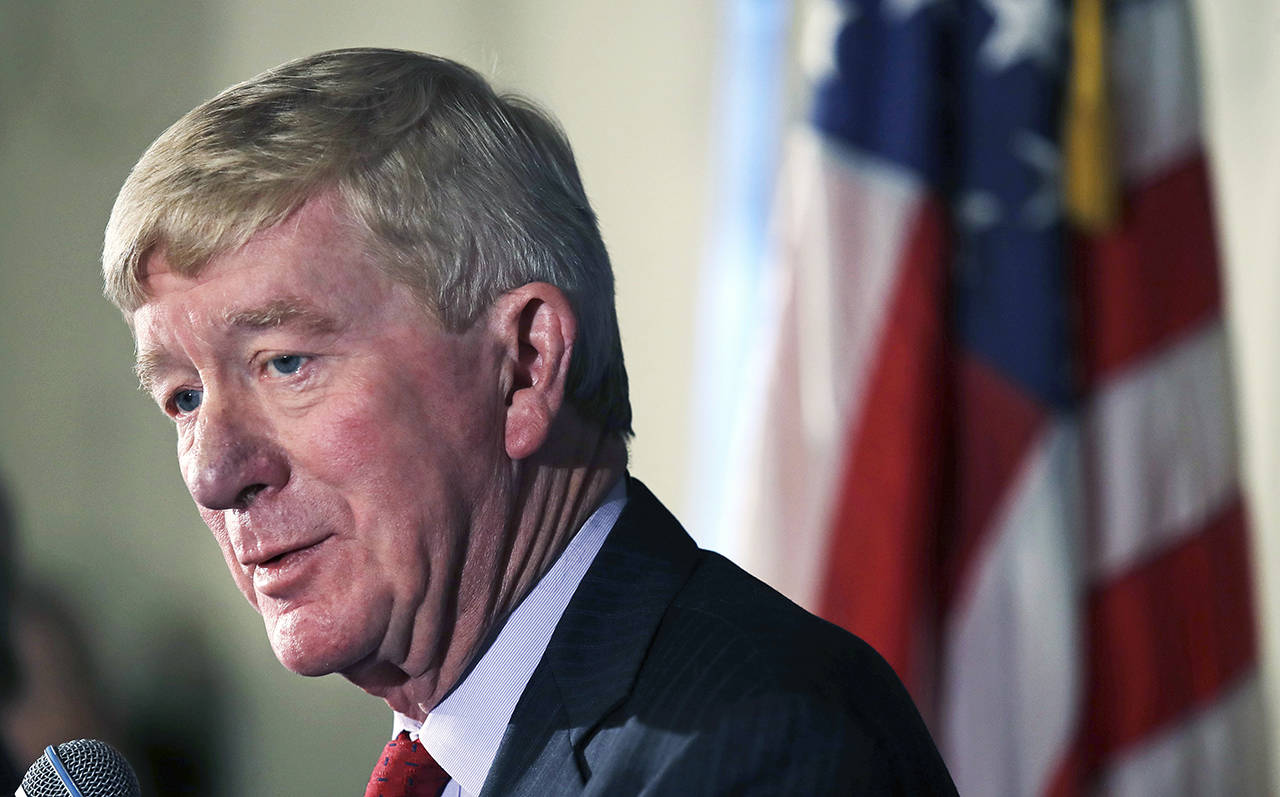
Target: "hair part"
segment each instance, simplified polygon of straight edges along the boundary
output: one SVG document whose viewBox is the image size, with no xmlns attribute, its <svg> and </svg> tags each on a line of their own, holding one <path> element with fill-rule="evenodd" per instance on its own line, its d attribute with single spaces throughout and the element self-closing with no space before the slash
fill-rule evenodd
<svg viewBox="0 0 1280 797">
<path fill-rule="evenodd" d="M 497 94 L 477 72 L 444 58 L 397 50 L 347 48 L 295 60 L 228 89 L 184 115 L 147 149 L 128 177 L 116 201 L 106 231 L 102 261 L 106 296 L 128 315 L 147 301 L 141 271 L 148 253 L 162 251 L 169 266 L 180 275 L 194 276 L 214 257 L 244 245 L 253 235 L 278 223 L 318 194 L 334 190 L 378 263 L 392 278 L 409 285 L 427 308 L 446 328 L 459 332 L 473 324 L 499 295 L 529 282 L 545 281 L 566 293 L 580 326 L 566 387 L 569 401 L 583 416 L 624 437 L 631 434 L 631 411 L 615 308 L 612 268 L 565 135 L 551 118 L 522 97 Z"/>
</svg>

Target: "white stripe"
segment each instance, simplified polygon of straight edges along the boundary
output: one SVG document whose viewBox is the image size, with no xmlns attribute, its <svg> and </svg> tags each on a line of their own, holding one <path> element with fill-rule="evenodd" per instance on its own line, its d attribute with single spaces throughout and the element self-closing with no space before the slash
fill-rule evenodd
<svg viewBox="0 0 1280 797">
<path fill-rule="evenodd" d="M 744 427 L 737 432 L 738 447 L 725 457 L 736 464 L 742 477 L 729 480 L 719 539 L 734 540 L 729 556 L 803 605 L 811 605 L 820 577 L 835 486 L 844 462 L 849 424 L 864 398 L 869 367 L 873 365 L 906 246 L 921 206 L 922 186 L 910 172 L 864 156 L 855 156 L 809 131 L 792 134 L 781 189 L 774 267 L 765 294 L 777 304 L 763 316 L 776 322 L 747 393 L 765 405 L 744 408 Z"/>
<path fill-rule="evenodd" d="M 1132 750 L 1103 772 L 1098 783 L 1097 794 L 1130 797 L 1247 797 L 1268 794 L 1267 745 L 1262 691 L 1256 675 L 1188 720 Z"/>
<path fill-rule="evenodd" d="M 1081 687 L 1078 542 L 1081 519 L 1078 427 L 1067 421 L 1058 421 L 1044 433 L 1031 451 L 992 527 L 993 536 L 975 563 L 969 588 L 959 599 L 944 635 L 941 747 L 960 793 L 993 797 L 1041 794 L 1075 729 Z"/>
<path fill-rule="evenodd" d="M 1198 531 L 1212 516 L 1237 495 L 1236 443 L 1224 331 L 1217 321 L 1132 370 L 1096 394 L 1087 411 L 1085 424 L 1086 450 L 1093 459 L 1089 470 L 1098 526 L 1090 572 L 1095 580 L 1106 579 Z"/>
<path fill-rule="evenodd" d="M 1200 128 L 1199 86 L 1194 58 L 1194 42 L 1188 10 L 1183 0 L 1141 0 L 1111 4 L 1108 55 L 1111 60 L 1112 105 L 1117 131 L 1117 163 L 1127 184 L 1152 177 L 1199 148 Z"/>
</svg>

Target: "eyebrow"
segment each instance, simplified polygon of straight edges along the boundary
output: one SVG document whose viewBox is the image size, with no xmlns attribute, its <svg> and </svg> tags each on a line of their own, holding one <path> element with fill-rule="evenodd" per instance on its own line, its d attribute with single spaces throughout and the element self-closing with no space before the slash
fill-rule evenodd
<svg viewBox="0 0 1280 797">
<path fill-rule="evenodd" d="M 255 330 L 294 327 L 312 334 L 332 334 L 339 328 L 336 320 L 305 301 L 294 297 L 285 297 L 272 300 L 259 306 L 229 311 L 223 314 L 222 322 L 231 329 Z M 171 365 L 172 359 L 167 351 L 163 348 L 139 352 L 133 370 L 143 391 L 153 394 L 155 385 L 161 372 Z"/>
<path fill-rule="evenodd" d="M 336 320 L 300 298 L 286 297 L 272 300 L 260 306 L 239 310 L 229 311 L 223 315 L 223 322 L 234 328 L 261 329 L 294 326 L 316 334 L 327 334 L 336 331 L 337 325 Z"/>
<path fill-rule="evenodd" d="M 140 390 L 148 394 L 153 394 L 158 373 L 163 369 L 165 363 L 169 358 L 165 352 L 161 350 L 139 352 L 133 370 L 138 380 Z"/>
</svg>

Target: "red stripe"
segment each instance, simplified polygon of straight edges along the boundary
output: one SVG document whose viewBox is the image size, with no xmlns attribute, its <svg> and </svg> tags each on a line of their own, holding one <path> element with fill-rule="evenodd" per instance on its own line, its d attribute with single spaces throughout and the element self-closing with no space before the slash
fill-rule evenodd
<svg viewBox="0 0 1280 797">
<path fill-rule="evenodd" d="M 1073 242 L 1073 267 L 1081 329 L 1079 353 L 1083 379 L 1091 386 L 1172 342 L 1200 323 L 1218 316 L 1220 305 L 1217 248 L 1210 201 L 1210 191 L 1204 159 L 1200 155 L 1125 197 L 1125 215 L 1117 232 L 1093 238 L 1081 237 Z"/>
<path fill-rule="evenodd" d="M 1045 411 L 1025 392 L 1004 378 L 986 363 L 966 354 L 961 356 L 958 372 L 958 393 L 954 404 L 956 429 L 955 471 L 953 475 L 955 510 L 946 512 L 944 517 L 954 517 L 957 525 L 953 533 L 947 535 L 949 545 L 944 553 L 942 611 L 944 617 L 970 579 L 974 562 L 989 537 L 996 533 L 994 517 L 1020 468 L 1024 467 L 1028 450 L 1047 418 Z"/>
<path fill-rule="evenodd" d="M 1257 666 L 1257 653 L 1246 525 L 1242 500 L 1237 499 L 1197 534 L 1176 547 L 1095 589 L 1090 597 L 1086 630 L 1088 647 L 1088 675 L 1081 728 L 1048 793 L 1052 795 L 1078 794 L 1105 762 L 1214 701 Z"/>
<path fill-rule="evenodd" d="M 860 415 L 852 425 L 846 449 L 850 453 L 838 485 L 829 538 L 830 546 L 820 601 L 821 615 L 861 635 L 888 660 L 926 712 L 932 683 L 935 552 L 941 455 L 939 451 L 949 399 L 938 387 L 947 384 L 946 333 L 941 314 L 946 288 L 944 262 L 944 217 L 942 207 L 930 201 L 923 206 L 903 255 L 903 263 Z"/>
</svg>

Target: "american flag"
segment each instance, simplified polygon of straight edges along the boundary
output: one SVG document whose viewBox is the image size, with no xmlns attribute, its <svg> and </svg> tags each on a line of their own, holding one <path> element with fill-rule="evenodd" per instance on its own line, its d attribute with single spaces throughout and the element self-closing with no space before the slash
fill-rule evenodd
<svg viewBox="0 0 1280 797">
<path fill-rule="evenodd" d="M 738 529 L 743 563 L 796 599 L 866 638 L 888 659 L 916 696 L 963 795 L 1264 794 L 1268 789 L 1246 514 L 1241 498 L 1210 192 L 1202 150 L 1191 22 L 1185 0 L 858 0 L 815 7 L 805 39 L 815 83 L 811 124 L 792 135 L 780 184 L 765 340 L 756 360 L 761 377 L 758 405 L 743 435 L 726 527 Z"/>
</svg>

